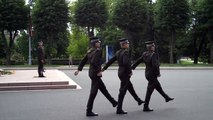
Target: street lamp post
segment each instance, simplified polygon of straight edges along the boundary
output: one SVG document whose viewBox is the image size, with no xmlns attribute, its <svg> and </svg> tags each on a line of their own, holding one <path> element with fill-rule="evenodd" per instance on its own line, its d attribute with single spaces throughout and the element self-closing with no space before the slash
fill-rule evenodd
<svg viewBox="0 0 213 120">
<path fill-rule="evenodd" d="M 32 49 L 31 47 L 32 33 L 32 25 L 31 16 L 31 12 L 32 0 L 28 0 L 29 6 L 30 7 L 29 14 L 29 28 L 28 32 L 29 36 L 29 59 L 28 64 L 31 65 L 32 65 L 32 57 L 31 53 Z"/>
</svg>

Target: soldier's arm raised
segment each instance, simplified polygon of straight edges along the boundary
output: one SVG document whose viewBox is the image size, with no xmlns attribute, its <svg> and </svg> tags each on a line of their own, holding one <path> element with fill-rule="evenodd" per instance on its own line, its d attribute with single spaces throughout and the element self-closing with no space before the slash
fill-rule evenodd
<svg viewBox="0 0 213 120">
<path fill-rule="evenodd" d="M 139 58 L 132 64 L 131 69 L 135 70 L 134 69 L 142 62 L 143 62 L 143 55 Z"/>
<path fill-rule="evenodd" d="M 103 72 L 105 70 L 114 62 L 117 60 L 116 55 L 114 55 L 105 65 L 102 69 L 101 71 Z"/>
</svg>

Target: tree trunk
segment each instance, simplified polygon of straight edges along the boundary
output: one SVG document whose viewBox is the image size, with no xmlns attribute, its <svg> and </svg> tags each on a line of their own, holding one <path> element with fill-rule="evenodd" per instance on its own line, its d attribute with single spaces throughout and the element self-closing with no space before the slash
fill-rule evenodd
<svg viewBox="0 0 213 120">
<path fill-rule="evenodd" d="M 11 65 L 11 52 L 9 48 L 7 46 L 6 53 L 6 65 L 9 66 Z"/>
<path fill-rule="evenodd" d="M 194 55 L 194 64 L 198 64 L 198 58 L 199 56 L 197 52 L 195 52 Z"/>
<path fill-rule="evenodd" d="M 206 37 L 205 33 L 201 35 L 203 36 L 202 37 L 198 48 L 197 47 L 197 39 L 199 38 L 195 37 L 194 36 L 194 41 L 193 39 L 194 43 L 194 64 L 198 64 L 198 59 L 204 44 Z"/>
<path fill-rule="evenodd" d="M 53 33 L 50 33 L 48 36 L 47 40 L 48 42 L 47 41 L 48 45 L 45 45 L 44 43 L 44 49 L 47 49 L 45 50 L 46 52 L 47 62 L 45 63 L 52 64 L 51 58 L 52 59 L 51 53 L 53 45 L 52 43 L 53 41 Z M 44 41 L 43 40 L 43 42 L 44 42 Z"/>
<path fill-rule="evenodd" d="M 7 40 L 4 33 L 4 30 L 1 31 L 2 35 L 1 33 L 2 37 L 2 38 L 4 42 L 4 46 L 6 53 L 6 64 L 7 66 L 11 65 L 11 59 L 10 61 L 11 56 L 11 52 L 7 42 Z"/>
<path fill-rule="evenodd" d="M 195 37 L 195 33 L 193 36 L 193 42 L 194 46 L 193 44 L 194 48 L 194 64 L 198 64 L 198 53 L 196 41 L 198 39 Z"/>
<path fill-rule="evenodd" d="M 172 55 L 174 55 L 175 41 L 175 32 L 173 29 L 171 33 L 170 47 L 170 64 L 173 64 L 174 62 L 174 56 Z"/>
<path fill-rule="evenodd" d="M 213 39 L 210 39 L 210 63 L 213 64 Z"/>
</svg>

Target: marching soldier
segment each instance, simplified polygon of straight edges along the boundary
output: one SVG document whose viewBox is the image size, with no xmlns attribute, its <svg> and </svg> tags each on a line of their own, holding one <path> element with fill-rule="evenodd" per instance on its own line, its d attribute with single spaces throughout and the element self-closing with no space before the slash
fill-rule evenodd
<svg viewBox="0 0 213 120">
<path fill-rule="evenodd" d="M 43 65 L 45 61 L 45 56 L 43 42 L 41 41 L 39 42 L 38 43 L 38 73 L 39 77 L 46 77 L 43 75 L 44 69 L 44 65 Z"/>
<path fill-rule="evenodd" d="M 89 70 L 89 76 L 91 80 L 91 88 L 89 97 L 88 101 L 87 106 L 86 116 L 98 116 L 98 114 L 92 111 L 93 107 L 94 100 L 97 94 L 98 90 L 100 90 L 107 99 L 111 102 L 113 107 L 116 107 L 118 103 L 109 93 L 106 88 L 106 87 L 101 78 L 102 76 L 101 72 L 102 58 L 102 53 L 100 48 L 101 46 L 101 41 L 96 37 L 91 37 L 90 40 L 92 48 L 90 48 L 85 56 L 80 63 L 78 67 L 78 70 L 73 74 L 78 75 L 79 71 L 83 71 L 82 70 L 84 66 L 87 62 L 88 61 L 90 65 Z"/>
<path fill-rule="evenodd" d="M 117 114 L 127 114 L 127 112 L 122 109 L 123 100 L 127 90 L 130 92 L 130 93 L 138 103 L 138 105 L 141 105 L 143 102 L 137 95 L 132 84 L 130 80 L 130 78 L 132 75 L 131 64 L 131 60 L 130 58 L 128 48 L 129 50 L 129 41 L 126 39 L 124 38 L 119 40 L 120 42 L 121 49 L 118 51 L 116 53 L 108 62 L 104 67 L 103 66 L 102 72 L 108 68 L 111 64 L 117 60 L 118 62 L 119 67 L 118 71 L 118 75 L 121 82 L 120 86 L 118 99 Z"/>
<path fill-rule="evenodd" d="M 146 94 L 144 107 L 143 111 L 147 112 L 152 111 L 154 110 L 150 108 L 149 109 L 149 104 L 151 96 L 155 88 L 163 97 L 164 97 L 166 102 L 168 102 L 172 100 L 174 100 L 174 98 L 169 97 L 163 90 L 160 83 L 157 78 L 161 76 L 159 66 L 159 59 L 156 53 L 155 52 L 155 45 L 153 41 L 150 41 L 146 42 L 147 51 L 143 53 L 143 55 L 132 65 L 132 69 L 134 69 L 142 62 L 144 62 L 146 66 L 145 72 L 145 76 L 148 81 L 148 85 Z"/>
</svg>

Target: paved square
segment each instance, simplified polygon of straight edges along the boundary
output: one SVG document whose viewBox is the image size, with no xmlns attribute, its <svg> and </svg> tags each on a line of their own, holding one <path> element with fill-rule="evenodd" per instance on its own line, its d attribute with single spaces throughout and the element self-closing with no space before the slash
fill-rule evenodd
<svg viewBox="0 0 213 120">
<path fill-rule="evenodd" d="M 46 70 L 44 75 L 47 77 L 38 77 L 38 75 L 37 70 L 10 70 L 14 73 L 10 75 L 4 75 L 0 76 L 0 91 L 7 90 L 31 90 L 50 89 L 70 89 L 68 88 L 75 89 L 81 89 L 81 87 L 77 84 L 74 81 L 61 71 L 57 70 Z"/>
<path fill-rule="evenodd" d="M 98 117 L 89 118 L 85 116 L 86 104 L 88 99 L 91 82 L 88 76 L 88 70 L 83 70 L 77 77 L 73 75 L 74 71 L 72 70 L 63 70 L 63 72 L 69 76 L 73 80 L 82 87 L 82 89 L 76 90 L 67 89 L 65 90 L 56 90 L 34 91 L 5 92 L 0 92 L 0 120 L 92 120 L 162 120 L 211 120 L 213 117 L 212 110 L 213 112 L 213 70 L 161 70 L 162 75 L 159 79 L 166 93 L 175 98 L 175 100 L 166 104 L 164 100 L 155 90 L 152 96 L 150 105 L 154 110 L 154 112 L 146 113 L 142 111 L 143 106 L 138 106 L 130 94 L 127 91 L 124 101 L 124 110 L 128 111 L 128 115 L 119 115 L 115 114 L 116 109 L 112 107 L 100 91 L 98 94 L 94 104 L 94 112 L 100 113 Z M 108 70 L 103 73 L 103 80 L 110 94 L 117 99 L 120 82 L 117 76 L 117 70 Z M 147 83 L 144 77 L 144 70 L 135 70 L 131 79 L 137 93 L 144 100 Z"/>
</svg>

